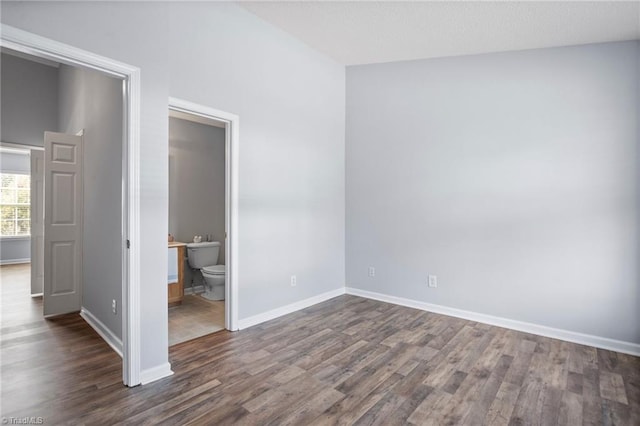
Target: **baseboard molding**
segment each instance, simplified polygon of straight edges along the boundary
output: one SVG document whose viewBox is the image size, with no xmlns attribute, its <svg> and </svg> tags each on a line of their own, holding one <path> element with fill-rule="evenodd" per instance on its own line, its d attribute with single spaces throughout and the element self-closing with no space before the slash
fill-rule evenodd
<svg viewBox="0 0 640 426">
<path fill-rule="evenodd" d="M 9 259 L 0 261 L 0 266 L 8 265 L 21 264 L 30 263 L 30 258 L 24 258 L 20 259 Z"/>
<path fill-rule="evenodd" d="M 123 357 L 123 350 L 122 352 L 123 345 L 121 340 L 110 330 L 95 316 L 89 311 L 83 307 L 81 309 L 80 315 L 111 347 L 120 357 Z"/>
<path fill-rule="evenodd" d="M 141 384 L 144 385 L 163 378 L 173 375 L 175 373 L 171 370 L 171 366 L 169 362 L 149 369 L 141 370 L 140 376 Z"/>
<path fill-rule="evenodd" d="M 184 289 L 184 294 L 187 295 L 192 294 L 196 294 L 203 293 L 205 290 L 203 285 L 199 285 L 199 286 L 192 287 L 188 287 Z"/>
<path fill-rule="evenodd" d="M 345 294 L 345 288 L 342 287 L 337 289 L 281 307 L 256 315 L 243 319 L 239 319 L 239 329 L 241 330 L 297 311 L 333 298 Z"/>
<path fill-rule="evenodd" d="M 555 328 L 499 317 L 418 301 L 354 288 L 348 287 L 344 290 L 348 294 L 431 312 L 510 329 L 571 342 L 628 354 L 640 357 L 640 344 L 622 341 Z"/>
</svg>

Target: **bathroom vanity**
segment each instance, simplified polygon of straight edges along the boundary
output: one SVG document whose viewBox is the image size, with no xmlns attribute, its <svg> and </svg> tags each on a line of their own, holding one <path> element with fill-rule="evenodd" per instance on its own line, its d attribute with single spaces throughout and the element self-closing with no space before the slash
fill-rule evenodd
<svg viewBox="0 0 640 426">
<path fill-rule="evenodd" d="M 186 243 L 172 241 L 168 243 L 168 276 L 168 301 L 169 307 L 179 305 L 181 305 L 184 294 L 184 261 L 185 257 Z"/>
</svg>

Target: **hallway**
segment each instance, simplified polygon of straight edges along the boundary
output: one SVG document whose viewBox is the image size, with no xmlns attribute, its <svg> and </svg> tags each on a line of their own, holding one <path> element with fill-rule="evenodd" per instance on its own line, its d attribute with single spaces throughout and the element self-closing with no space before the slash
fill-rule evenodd
<svg viewBox="0 0 640 426">
<path fill-rule="evenodd" d="M 2 319 L 0 334 L 0 363 L 2 379 L 1 399 L 2 414 L 19 413 L 28 416 L 37 416 L 44 406 L 58 406 L 61 399 L 86 394 L 88 389 L 98 389 L 114 386 L 122 389 L 122 360 L 76 312 L 45 321 L 42 315 L 42 297 L 30 297 L 30 264 L 0 266 L 1 298 L 0 303 Z"/>
</svg>

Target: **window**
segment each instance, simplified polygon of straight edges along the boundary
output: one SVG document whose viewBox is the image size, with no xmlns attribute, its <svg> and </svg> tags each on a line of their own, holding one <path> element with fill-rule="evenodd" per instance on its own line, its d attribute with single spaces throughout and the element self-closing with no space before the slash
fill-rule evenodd
<svg viewBox="0 0 640 426">
<path fill-rule="evenodd" d="M 21 236 L 30 236 L 30 176 L 23 174 L 0 173 L 1 186 L 0 201 L 1 214 L 0 223 L 0 236 L 4 237 Z"/>
</svg>

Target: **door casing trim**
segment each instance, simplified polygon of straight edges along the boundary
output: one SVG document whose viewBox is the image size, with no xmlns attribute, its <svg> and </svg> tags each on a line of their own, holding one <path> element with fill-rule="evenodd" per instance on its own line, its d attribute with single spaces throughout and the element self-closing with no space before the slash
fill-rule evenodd
<svg viewBox="0 0 640 426">
<path fill-rule="evenodd" d="M 141 257 L 140 228 L 140 107 L 141 100 L 140 81 L 140 68 L 59 42 L 4 24 L 0 24 L 0 45 L 26 54 L 64 64 L 94 70 L 123 80 L 124 121 L 123 126 L 122 185 L 122 301 L 123 383 L 128 386 L 135 386 L 141 383 L 140 376 L 141 364 L 140 295 L 140 261 Z"/>
<path fill-rule="evenodd" d="M 169 110 L 217 121 L 225 124 L 225 202 L 225 230 L 227 238 L 225 240 L 225 248 L 227 255 L 226 263 L 227 267 L 226 274 L 225 297 L 225 328 L 230 331 L 235 331 L 239 330 L 238 317 L 238 289 L 239 285 L 238 266 L 238 207 L 239 189 L 238 185 L 239 167 L 239 130 L 240 120 L 238 115 L 216 109 L 177 98 L 169 97 Z"/>
</svg>

